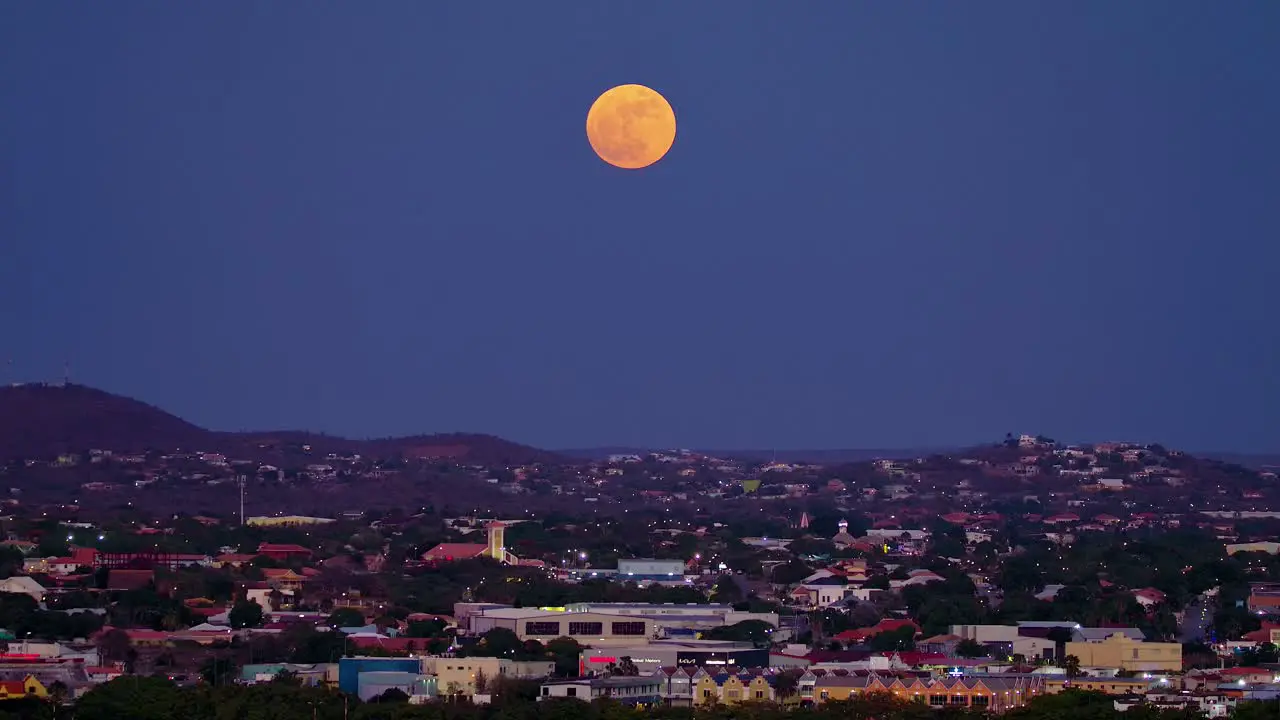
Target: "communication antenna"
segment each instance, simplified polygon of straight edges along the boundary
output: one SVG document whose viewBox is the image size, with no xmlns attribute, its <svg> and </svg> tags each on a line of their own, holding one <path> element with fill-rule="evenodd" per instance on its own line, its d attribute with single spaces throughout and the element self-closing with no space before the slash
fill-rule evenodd
<svg viewBox="0 0 1280 720">
<path fill-rule="evenodd" d="M 245 493 L 246 479 L 244 475 L 238 475 L 237 480 L 239 487 L 239 504 L 240 524 L 242 528 L 245 523 Z"/>
<path fill-rule="evenodd" d="M 69 360 L 64 360 L 63 385 L 67 387 L 70 383 L 70 364 Z"/>
</svg>

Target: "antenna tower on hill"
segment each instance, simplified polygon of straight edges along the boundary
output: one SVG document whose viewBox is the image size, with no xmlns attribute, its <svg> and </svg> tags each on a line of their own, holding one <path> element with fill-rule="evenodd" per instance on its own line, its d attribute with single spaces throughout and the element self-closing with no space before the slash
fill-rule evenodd
<svg viewBox="0 0 1280 720">
<path fill-rule="evenodd" d="M 237 481 L 239 488 L 239 506 L 240 524 L 242 528 L 245 524 L 245 493 L 246 479 L 244 475 L 240 475 L 237 477 Z"/>
</svg>

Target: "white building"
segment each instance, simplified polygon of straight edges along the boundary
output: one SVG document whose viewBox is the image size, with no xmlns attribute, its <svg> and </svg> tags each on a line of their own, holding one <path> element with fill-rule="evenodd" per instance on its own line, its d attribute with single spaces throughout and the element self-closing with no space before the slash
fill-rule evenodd
<svg viewBox="0 0 1280 720">
<path fill-rule="evenodd" d="M 0 592 L 28 595 L 34 599 L 36 603 L 43 603 L 47 592 L 45 588 L 29 576 L 13 576 L 0 581 Z"/>
<path fill-rule="evenodd" d="M 523 641 L 536 640 L 544 643 L 559 637 L 568 637 L 577 640 L 580 644 L 598 647 L 643 643 L 656 635 L 653 621 L 643 617 L 587 612 L 567 612 L 534 608 L 500 608 L 483 610 L 469 618 L 470 632 L 478 635 L 499 627 L 510 629 Z"/>
<path fill-rule="evenodd" d="M 607 697 L 619 702 L 629 704 L 652 704 L 661 700 L 661 683 L 657 678 L 649 676 L 639 677 L 609 677 L 587 678 L 549 682 L 542 685 L 539 699 L 558 698 L 575 698 L 589 702 L 594 699 Z"/>
</svg>

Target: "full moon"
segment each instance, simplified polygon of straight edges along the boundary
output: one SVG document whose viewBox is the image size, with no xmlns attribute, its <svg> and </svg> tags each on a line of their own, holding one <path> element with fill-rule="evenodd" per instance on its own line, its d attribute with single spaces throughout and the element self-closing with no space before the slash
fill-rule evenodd
<svg viewBox="0 0 1280 720">
<path fill-rule="evenodd" d="M 672 107 L 661 94 L 643 85 L 629 84 L 613 87 L 605 92 L 592 104 L 587 115 L 586 130 L 589 142 L 598 156 L 607 163 L 623 169 L 639 169 L 652 165 L 663 158 L 674 142 L 676 130 L 676 119 Z"/>
</svg>

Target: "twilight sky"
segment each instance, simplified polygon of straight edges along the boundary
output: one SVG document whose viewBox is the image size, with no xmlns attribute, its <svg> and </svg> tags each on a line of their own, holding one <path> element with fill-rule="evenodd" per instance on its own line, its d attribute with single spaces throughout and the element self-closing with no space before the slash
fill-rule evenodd
<svg viewBox="0 0 1280 720">
<path fill-rule="evenodd" d="M 71 2 L 0 3 L 0 348 L 7 380 L 57 379 L 67 358 L 75 381 L 140 398 L 214 429 L 304 428 L 362 437 L 456 430 L 489 432 L 548 448 L 624 444 L 722 448 L 915 447 L 993 440 L 1012 430 L 1071 440 L 1135 439 L 1194 449 L 1280 451 L 1280 4 L 1271 0 L 924 3 L 624 2 Z M 595 158 L 583 133 L 587 107 L 608 86 L 633 82 L 659 89 L 676 109 L 679 133 L 667 158 L 643 172 L 618 171 Z"/>
</svg>

